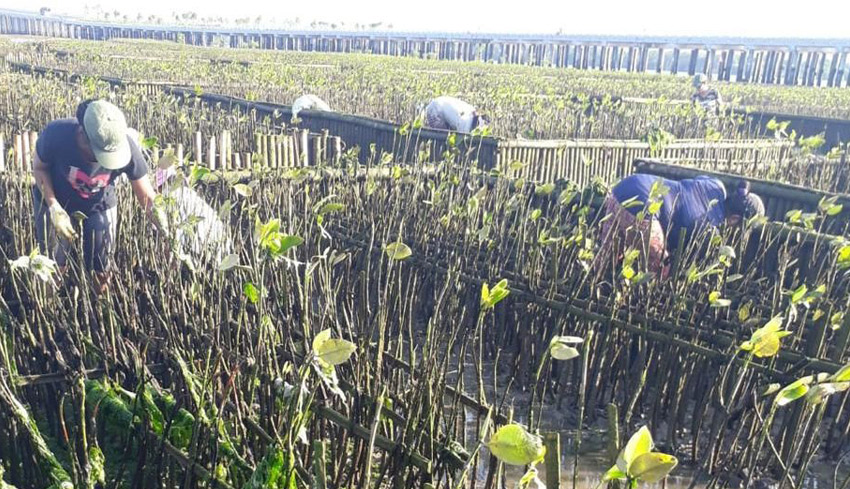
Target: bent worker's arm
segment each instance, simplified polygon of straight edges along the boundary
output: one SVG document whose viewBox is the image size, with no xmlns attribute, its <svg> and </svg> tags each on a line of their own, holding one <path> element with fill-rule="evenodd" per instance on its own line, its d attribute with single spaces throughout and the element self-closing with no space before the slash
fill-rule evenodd
<svg viewBox="0 0 850 489">
<path fill-rule="evenodd" d="M 147 211 L 150 212 L 153 206 L 156 193 L 151 183 L 149 178 L 143 178 L 145 177 L 130 181 L 134 194 L 142 207 Z"/>
<path fill-rule="evenodd" d="M 49 172 L 49 168 L 48 164 L 42 161 L 36 150 L 33 157 L 33 175 L 43 197 L 44 201 L 49 208 L 56 201 L 55 194 Z"/>
</svg>

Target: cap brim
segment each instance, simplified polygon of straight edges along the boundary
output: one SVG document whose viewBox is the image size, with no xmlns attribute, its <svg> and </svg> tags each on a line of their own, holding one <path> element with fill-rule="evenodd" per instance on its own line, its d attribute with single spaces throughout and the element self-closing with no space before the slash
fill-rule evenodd
<svg viewBox="0 0 850 489">
<path fill-rule="evenodd" d="M 98 163 L 104 168 L 110 170 L 117 170 L 129 165 L 131 158 L 131 152 L 129 142 L 125 139 L 121 145 L 115 151 L 105 151 L 92 147 L 92 151 Z"/>
</svg>

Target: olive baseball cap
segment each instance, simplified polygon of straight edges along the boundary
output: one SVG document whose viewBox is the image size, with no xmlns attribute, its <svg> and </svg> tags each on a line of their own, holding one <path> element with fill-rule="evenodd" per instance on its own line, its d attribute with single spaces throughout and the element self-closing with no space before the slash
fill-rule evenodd
<svg viewBox="0 0 850 489">
<path fill-rule="evenodd" d="M 103 167 L 109 170 L 117 170 L 128 165 L 131 159 L 131 151 L 127 135 L 128 129 L 123 112 L 116 106 L 106 101 L 98 100 L 90 103 L 84 115 L 84 129 L 90 143 L 92 151 L 98 163 Z"/>
</svg>

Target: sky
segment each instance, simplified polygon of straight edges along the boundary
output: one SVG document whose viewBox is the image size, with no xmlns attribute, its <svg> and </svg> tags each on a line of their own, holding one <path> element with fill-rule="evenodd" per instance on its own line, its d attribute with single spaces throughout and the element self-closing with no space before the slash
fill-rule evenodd
<svg viewBox="0 0 850 489">
<path fill-rule="evenodd" d="M 787 37 L 850 38 L 850 0 L 820 0 L 807 2 L 780 0 L 697 0 L 690 2 L 678 0 L 527 0 L 506 2 L 471 0 L 434 0 L 411 2 L 388 0 L 353 1 L 349 0 L 278 1 L 248 0 L 213 2 L 206 0 L 146 0 L 142 3 L 123 0 L 39 0 L 30 4 L 17 0 L 0 0 L 0 7 L 35 10 L 47 6 L 57 13 L 81 14 L 98 6 L 107 11 L 117 10 L 134 20 L 139 12 L 146 16 L 153 14 L 169 19 L 173 12 L 195 11 L 202 17 L 219 16 L 234 18 L 260 15 L 269 22 L 273 18 L 278 24 L 298 18 L 304 26 L 315 20 L 331 23 L 344 22 L 347 26 L 380 22 L 393 25 L 394 30 L 480 32 L 594 34 L 678 36 Z"/>
</svg>

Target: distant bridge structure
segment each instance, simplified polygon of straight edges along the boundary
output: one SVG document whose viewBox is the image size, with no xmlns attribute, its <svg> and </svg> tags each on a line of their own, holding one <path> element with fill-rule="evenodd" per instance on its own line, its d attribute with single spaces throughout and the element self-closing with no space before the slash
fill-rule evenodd
<svg viewBox="0 0 850 489">
<path fill-rule="evenodd" d="M 110 23 L 6 9 L 0 9 L 0 34 L 42 36 L 85 40 L 140 39 L 165 40 L 199 46 L 253 47 L 272 50 L 351 53 L 364 52 L 384 55 L 574 68 L 586 70 L 688 74 L 704 73 L 714 80 L 781 85 L 843 87 L 850 85 L 850 39 L 691 38 L 681 37 L 593 36 L 468 33 L 355 31 L 291 31 L 202 26 Z"/>
</svg>

